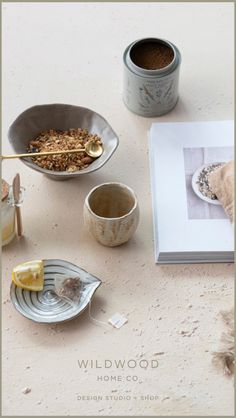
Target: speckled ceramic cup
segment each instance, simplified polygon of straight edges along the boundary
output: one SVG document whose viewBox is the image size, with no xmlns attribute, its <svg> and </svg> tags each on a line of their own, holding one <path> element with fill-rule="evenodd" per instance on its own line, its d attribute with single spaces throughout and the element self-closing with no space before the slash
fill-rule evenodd
<svg viewBox="0 0 236 418">
<path fill-rule="evenodd" d="M 132 189 L 125 185 L 120 183 L 111 182 L 102 184 L 92 189 L 85 199 L 84 208 L 84 222 L 89 231 L 98 242 L 106 246 L 118 246 L 128 241 L 134 233 L 137 227 L 139 220 L 139 210 L 137 198 Z"/>
</svg>

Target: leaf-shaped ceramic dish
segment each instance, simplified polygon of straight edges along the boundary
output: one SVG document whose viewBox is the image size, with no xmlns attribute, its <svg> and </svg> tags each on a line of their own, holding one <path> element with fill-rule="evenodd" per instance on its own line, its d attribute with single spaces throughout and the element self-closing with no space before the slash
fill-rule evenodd
<svg viewBox="0 0 236 418">
<path fill-rule="evenodd" d="M 79 267 L 67 261 L 55 259 L 43 260 L 44 264 L 44 277 L 45 277 L 43 290 L 39 292 L 28 291 L 18 287 L 13 283 L 11 284 L 10 295 L 14 307 L 25 317 L 36 322 L 50 324 L 64 322 L 72 319 L 81 314 L 88 305 L 94 293 L 101 283 L 101 280 L 92 275 Z M 54 291 L 55 287 L 55 276 L 75 277 L 79 276 L 82 284 L 80 301 L 76 306 L 71 304 L 64 299 L 57 296 Z"/>
<path fill-rule="evenodd" d="M 42 132 L 51 129 L 61 130 L 63 131 L 72 128 L 80 128 L 87 129 L 90 133 L 95 134 L 101 137 L 103 143 L 104 151 L 102 155 L 86 168 L 80 171 L 72 172 L 63 171 L 59 172 L 46 169 L 40 167 L 33 162 L 31 158 L 21 158 L 21 161 L 29 167 L 46 175 L 56 180 L 63 180 L 75 177 L 98 170 L 109 160 L 115 151 L 119 143 L 118 137 L 110 125 L 101 115 L 90 109 L 78 106 L 66 104 L 44 104 L 31 107 L 20 114 L 10 127 L 8 133 L 8 138 L 16 154 L 26 153 L 29 142 Z"/>
</svg>

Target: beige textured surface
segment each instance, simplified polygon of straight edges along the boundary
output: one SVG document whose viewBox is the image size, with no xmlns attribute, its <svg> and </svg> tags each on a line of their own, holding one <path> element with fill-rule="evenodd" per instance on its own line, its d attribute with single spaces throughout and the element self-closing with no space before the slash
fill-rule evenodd
<svg viewBox="0 0 236 418">
<path fill-rule="evenodd" d="M 16 241 L 3 250 L 3 415 L 187 415 L 233 415 L 233 383 L 217 373 L 211 363 L 211 351 L 217 347 L 222 328 L 218 312 L 231 306 L 233 302 L 233 265 L 199 265 L 159 266 L 154 264 L 152 218 L 147 141 L 147 131 L 152 121 L 134 115 L 125 108 L 121 100 L 122 80 L 122 52 L 128 44 L 139 37 L 160 36 L 176 43 L 183 56 L 180 83 L 181 97 L 177 106 L 171 113 L 158 120 L 163 121 L 206 120 L 229 119 L 233 117 L 232 97 L 233 67 L 233 4 L 84 4 L 3 4 L 4 31 L 3 70 L 3 151 L 10 151 L 6 138 L 7 127 L 21 111 L 35 104 L 55 102 L 63 102 L 91 107 L 106 117 L 120 137 L 120 146 L 111 161 L 99 172 L 67 182 L 55 182 L 29 169 L 17 161 L 3 162 L 3 176 L 8 182 L 19 170 L 26 193 L 23 214 L 25 236 L 20 242 Z M 9 290 L 12 268 L 19 262 L 39 258 L 61 258 L 76 263 L 101 278 L 103 282 L 92 304 L 92 315 L 105 322 L 116 312 L 123 313 L 130 321 L 119 330 L 96 325 L 89 320 L 87 310 L 78 320 L 54 327 L 37 325 L 20 316 L 9 302 Z M 88 236 L 83 226 L 82 213 L 84 198 L 92 187 L 105 181 L 121 181 L 134 189 L 139 199 L 141 216 L 140 223 L 132 240 L 122 247 L 110 248 L 101 246 Z M 159 359 L 159 367 L 153 370 L 125 369 L 124 373 L 113 369 L 92 369 L 85 372 L 77 367 L 77 359 L 103 360 L 108 359 Z M 92 396 L 131 396 L 132 400 L 77 400 L 77 395 Z M 121 376 L 125 381 L 100 382 L 97 376 Z M 137 375 L 140 382 L 130 383 L 125 380 L 128 375 Z M 140 395 L 157 396 L 154 400 L 140 400 Z M 21 393 L 27 387 L 32 390 L 28 393 Z"/>
</svg>

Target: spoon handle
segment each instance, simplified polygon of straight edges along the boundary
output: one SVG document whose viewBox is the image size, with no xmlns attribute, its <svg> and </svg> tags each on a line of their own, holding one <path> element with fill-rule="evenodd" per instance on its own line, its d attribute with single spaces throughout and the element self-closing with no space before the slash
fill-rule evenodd
<svg viewBox="0 0 236 418">
<path fill-rule="evenodd" d="M 67 154 L 72 153 L 85 152 L 85 149 L 75 149 L 73 150 L 55 151 L 42 152 L 30 153 L 21 154 L 5 155 L 1 155 L 0 157 L 2 160 L 5 159 L 10 159 L 26 157 L 32 158 L 30 157 L 45 156 L 50 155 Z"/>
</svg>

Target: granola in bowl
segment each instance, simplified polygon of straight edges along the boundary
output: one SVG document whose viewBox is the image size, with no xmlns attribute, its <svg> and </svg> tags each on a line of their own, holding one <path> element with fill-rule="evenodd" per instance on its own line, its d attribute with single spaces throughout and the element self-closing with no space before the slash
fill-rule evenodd
<svg viewBox="0 0 236 418">
<path fill-rule="evenodd" d="M 101 138 L 96 134 L 89 133 L 86 129 L 78 128 L 65 131 L 61 131 L 53 129 L 40 133 L 36 138 L 30 141 L 27 150 L 29 153 L 34 152 L 61 151 L 79 149 L 84 149 L 85 144 L 90 141 L 94 141 L 102 144 Z M 88 167 L 95 159 L 87 155 L 86 152 L 77 152 L 79 153 L 55 155 L 40 156 L 32 157 L 32 161 L 39 166 L 45 169 L 55 171 L 66 171 L 71 173 L 82 170 Z"/>
</svg>

